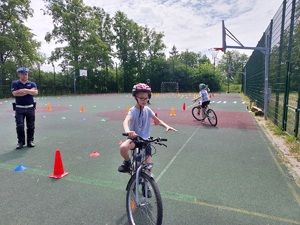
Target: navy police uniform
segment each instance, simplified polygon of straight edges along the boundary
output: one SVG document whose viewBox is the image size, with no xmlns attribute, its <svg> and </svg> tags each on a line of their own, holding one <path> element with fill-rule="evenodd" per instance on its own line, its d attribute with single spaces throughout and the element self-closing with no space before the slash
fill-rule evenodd
<svg viewBox="0 0 300 225">
<path fill-rule="evenodd" d="M 28 94 L 24 96 L 15 96 L 15 103 L 13 103 L 13 107 L 15 111 L 16 131 L 17 132 L 18 144 L 20 148 L 24 145 L 25 145 L 25 134 L 24 127 L 25 129 L 24 121 L 26 118 L 27 132 L 27 145 L 30 147 L 34 147 L 33 140 L 34 140 L 35 120 L 35 104 L 33 96 L 29 94 Z M 12 92 L 21 89 L 29 89 L 36 88 L 37 90 L 37 85 L 33 82 L 28 80 L 24 85 L 20 80 L 16 80 L 12 82 L 11 89 Z"/>
</svg>

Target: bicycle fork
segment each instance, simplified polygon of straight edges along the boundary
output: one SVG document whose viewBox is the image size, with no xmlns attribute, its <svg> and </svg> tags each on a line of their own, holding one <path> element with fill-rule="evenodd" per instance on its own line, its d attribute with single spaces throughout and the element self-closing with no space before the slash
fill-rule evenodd
<svg viewBox="0 0 300 225">
<path fill-rule="evenodd" d="M 138 167 L 136 174 L 135 183 L 135 201 L 138 207 L 142 205 L 141 200 L 140 202 L 139 190 L 139 186 L 141 178 L 141 173 L 143 173 L 142 170 L 144 166 L 147 170 L 151 171 L 150 170 L 153 166 L 153 164 L 152 163 L 145 166 L 142 165 Z M 146 179 L 144 179 L 142 186 L 142 191 L 146 201 L 145 201 L 143 205 L 148 203 L 148 183 Z M 150 176 L 148 177 L 153 177 L 153 174 L 150 174 L 146 173 Z"/>
<path fill-rule="evenodd" d="M 141 205 L 139 197 L 139 188 L 140 174 L 142 167 L 143 166 L 139 166 L 136 173 L 135 189 L 135 201 L 138 207 Z"/>
</svg>

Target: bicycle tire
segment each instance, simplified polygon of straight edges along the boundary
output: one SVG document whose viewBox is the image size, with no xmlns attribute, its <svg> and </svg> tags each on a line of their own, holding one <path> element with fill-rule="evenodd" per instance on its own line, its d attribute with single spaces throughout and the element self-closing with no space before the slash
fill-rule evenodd
<svg viewBox="0 0 300 225">
<path fill-rule="evenodd" d="M 217 125 L 217 121 L 218 122 L 216 113 L 213 111 L 215 110 L 209 109 L 207 111 L 207 116 L 210 124 L 215 127 Z"/>
<path fill-rule="evenodd" d="M 148 175 L 143 171 L 140 176 L 140 180 L 139 184 L 138 191 L 139 198 L 141 202 L 140 207 L 136 202 L 135 198 L 136 194 L 135 188 L 136 184 L 136 174 L 132 176 L 128 184 L 126 200 L 126 208 L 127 212 L 128 220 L 131 225 L 148 224 L 162 225 L 163 209 L 161 196 L 157 185 L 154 179 Z M 146 183 L 152 194 L 152 197 L 145 197 L 146 193 L 142 191 L 145 190 L 143 183 Z"/>
<path fill-rule="evenodd" d="M 201 112 L 201 106 L 195 106 L 194 108 L 193 106 L 192 113 L 193 116 L 196 120 L 201 121 L 202 121 L 202 118 L 200 110 Z"/>
</svg>

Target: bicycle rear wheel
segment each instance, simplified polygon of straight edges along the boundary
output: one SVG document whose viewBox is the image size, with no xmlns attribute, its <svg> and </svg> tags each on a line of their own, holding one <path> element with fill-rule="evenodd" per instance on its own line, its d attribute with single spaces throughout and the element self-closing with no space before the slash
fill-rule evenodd
<svg viewBox="0 0 300 225">
<path fill-rule="evenodd" d="M 196 120 L 201 121 L 202 121 L 201 110 L 201 106 L 195 106 L 194 108 L 193 106 L 192 113 L 193 116 Z"/>
<path fill-rule="evenodd" d="M 217 118 L 216 114 L 212 109 L 208 109 L 207 112 L 207 116 L 209 121 L 212 126 L 216 126 L 217 124 Z"/>
<path fill-rule="evenodd" d="M 138 189 L 138 196 L 139 202 L 136 202 L 136 173 L 129 182 L 127 191 L 126 204 L 127 214 L 129 222 L 132 225 L 146 224 L 161 225 L 162 223 L 163 212 L 161 196 L 157 185 L 154 179 L 145 173 L 141 172 L 140 179 Z"/>
</svg>

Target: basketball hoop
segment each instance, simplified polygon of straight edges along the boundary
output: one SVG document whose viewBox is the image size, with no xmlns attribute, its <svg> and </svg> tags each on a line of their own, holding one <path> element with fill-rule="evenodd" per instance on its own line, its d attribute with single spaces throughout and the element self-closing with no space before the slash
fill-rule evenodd
<svg viewBox="0 0 300 225">
<path fill-rule="evenodd" d="M 207 49 L 209 50 L 211 54 L 213 59 L 215 59 L 217 56 L 219 51 L 223 51 L 223 48 L 209 48 L 211 49 Z"/>
<path fill-rule="evenodd" d="M 214 48 L 216 51 L 220 51 L 224 52 L 224 49 L 222 48 Z"/>
</svg>

